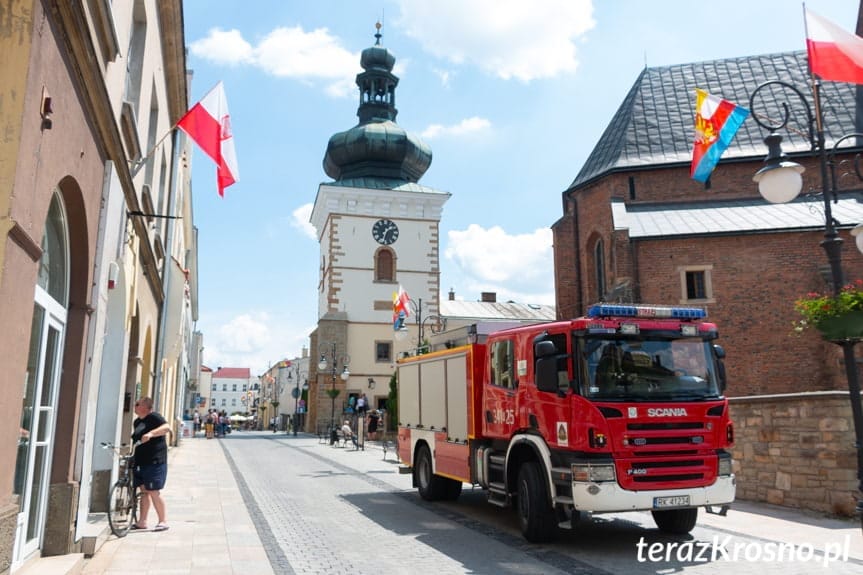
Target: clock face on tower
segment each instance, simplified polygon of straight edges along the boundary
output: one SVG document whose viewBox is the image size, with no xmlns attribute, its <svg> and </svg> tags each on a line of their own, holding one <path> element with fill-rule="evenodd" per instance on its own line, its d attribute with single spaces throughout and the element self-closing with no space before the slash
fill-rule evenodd
<svg viewBox="0 0 863 575">
<path fill-rule="evenodd" d="M 372 228 L 372 234 L 374 239 L 379 243 L 383 245 L 389 245 L 394 243 L 398 239 L 399 231 L 397 226 L 393 221 L 386 219 L 376 221 Z"/>
</svg>

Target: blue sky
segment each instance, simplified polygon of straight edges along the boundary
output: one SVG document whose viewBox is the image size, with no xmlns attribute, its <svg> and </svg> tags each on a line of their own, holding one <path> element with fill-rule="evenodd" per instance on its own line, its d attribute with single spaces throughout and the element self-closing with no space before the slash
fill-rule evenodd
<svg viewBox="0 0 863 575">
<path fill-rule="evenodd" d="M 452 193 L 441 220 L 441 291 L 455 290 L 458 299 L 478 300 L 481 291 L 496 291 L 500 300 L 554 304 L 554 289 L 550 226 L 561 216 L 561 193 L 574 178 L 643 67 L 805 49 L 802 4 L 787 0 L 696 2 L 681 0 L 377 0 L 251 0 L 184 0 L 187 63 L 193 72 L 190 106 L 221 79 L 226 87 L 241 180 L 217 197 L 214 164 L 197 149 L 193 159 L 194 219 L 199 231 L 199 329 L 204 335 L 204 364 L 211 366 L 250 367 L 256 375 L 279 359 L 299 355 L 317 321 L 318 246 L 308 219 L 319 183 L 329 181 L 321 165 L 329 137 L 355 125 L 359 97 L 354 81 L 361 51 L 374 43 L 375 22 L 383 19 L 383 43 L 396 58 L 398 124 L 430 144 L 434 159 L 421 184 Z M 809 0 L 806 7 L 853 32 L 859 4 L 853 0 Z"/>
</svg>

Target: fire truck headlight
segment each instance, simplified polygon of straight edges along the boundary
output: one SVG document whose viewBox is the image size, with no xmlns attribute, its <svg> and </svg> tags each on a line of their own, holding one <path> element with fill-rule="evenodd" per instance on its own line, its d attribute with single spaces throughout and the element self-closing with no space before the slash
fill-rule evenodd
<svg viewBox="0 0 863 575">
<path fill-rule="evenodd" d="M 611 463 L 607 464 L 573 464 L 571 467 L 573 480 L 580 482 L 612 482 L 616 479 L 614 464 Z"/>
<path fill-rule="evenodd" d="M 718 476 L 730 476 L 732 473 L 733 465 L 733 461 L 729 454 L 725 454 L 719 457 L 718 468 Z"/>
</svg>

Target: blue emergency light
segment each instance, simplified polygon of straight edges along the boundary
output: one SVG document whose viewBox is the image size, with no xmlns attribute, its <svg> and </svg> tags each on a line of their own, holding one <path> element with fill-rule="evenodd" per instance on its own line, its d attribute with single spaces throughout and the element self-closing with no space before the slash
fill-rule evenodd
<svg viewBox="0 0 863 575">
<path fill-rule="evenodd" d="M 626 317 L 649 318 L 657 318 L 687 320 L 702 319 L 706 317 L 706 312 L 703 308 L 681 307 L 637 305 L 603 304 L 595 304 L 588 309 L 587 316 L 592 318 L 605 317 Z"/>
</svg>

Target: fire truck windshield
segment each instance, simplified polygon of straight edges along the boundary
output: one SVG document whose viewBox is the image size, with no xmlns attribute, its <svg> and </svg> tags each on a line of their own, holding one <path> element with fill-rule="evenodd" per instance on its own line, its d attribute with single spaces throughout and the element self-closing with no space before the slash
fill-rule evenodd
<svg viewBox="0 0 863 575">
<path fill-rule="evenodd" d="M 710 343 L 697 338 L 655 339 L 608 339 L 588 337 L 583 340 L 582 352 L 578 355 L 582 364 L 579 371 L 583 374 L 582 394 L 589 398 L 606 400 L 687 401 L 719 397 L 720 390 Z"/>
</svg>

